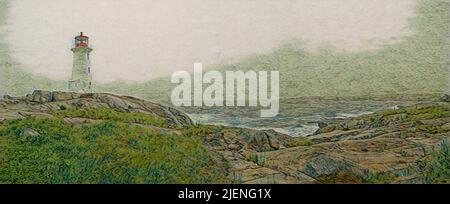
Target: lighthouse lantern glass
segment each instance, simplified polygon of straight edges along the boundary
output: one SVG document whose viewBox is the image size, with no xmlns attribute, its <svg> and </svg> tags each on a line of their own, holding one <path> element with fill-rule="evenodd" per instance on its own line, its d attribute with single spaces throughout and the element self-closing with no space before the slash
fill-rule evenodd
<svg viewBox="0 0 450 204">
<path fill-rule="evenodd" d="M 76 47 L 83 47 L 88 46 L 88 38 L 84 36 L 78 36 L 76 39 L 76 44 L 75 42 Z"/>
</svg>

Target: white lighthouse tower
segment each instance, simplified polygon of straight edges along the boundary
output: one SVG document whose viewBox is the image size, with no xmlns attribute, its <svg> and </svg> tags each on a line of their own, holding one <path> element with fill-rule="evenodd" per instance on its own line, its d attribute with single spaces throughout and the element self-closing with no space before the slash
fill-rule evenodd
<svg viewBox="0 0 450 204">
<path fill-rule="evenodd" d="M 89 46 L 89 37 L 84 35 L 81 31 L 80 35 L 75 37 L 75 42 L 73 47 L 71 50 L 73 53 L 73 62 L 72 75 L 70 80 L 68 84 L 69 91 L 75 92 L 79 92 L 88 93 L 92 91 L 92 78 L 90 60 L 90 52 L 94 51 Z"/>
</svg>

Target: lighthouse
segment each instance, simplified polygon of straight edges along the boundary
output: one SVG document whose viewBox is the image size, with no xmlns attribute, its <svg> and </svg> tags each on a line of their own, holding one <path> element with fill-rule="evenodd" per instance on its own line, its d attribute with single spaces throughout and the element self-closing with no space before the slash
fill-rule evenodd
<svg viewBox="0 0 450 204">
<path fill-rule="evenodd" d="M 68 85 L 69 91 L 87 93 L 91 92 L 92 88 L 92 77 L 90 59 L 90 54 L 93 50 L 89 45 L 89 37 L 84 35 L 81 31 L 80 35 L 75 37 L 74 45 L 71 50 L 73 53 L 73 60 L 72 75 L 69 81 Z"/>
</svg>

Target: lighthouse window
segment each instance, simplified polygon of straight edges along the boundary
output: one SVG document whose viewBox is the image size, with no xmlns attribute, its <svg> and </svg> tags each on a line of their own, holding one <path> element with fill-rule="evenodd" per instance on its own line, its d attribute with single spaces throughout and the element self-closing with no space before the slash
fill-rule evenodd
<svg viewBox="0 0 450 204">
<path fill-rule="evenodd" d="M 91 71 L 90 68 L 90 67 L 88 67 L 87 72 L 89 75 Z"/>
</svg>

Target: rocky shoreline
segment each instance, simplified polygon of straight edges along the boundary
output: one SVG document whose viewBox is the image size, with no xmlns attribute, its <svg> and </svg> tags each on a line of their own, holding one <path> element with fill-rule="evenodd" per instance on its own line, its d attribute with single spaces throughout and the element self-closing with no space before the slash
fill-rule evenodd
<svg viewBox="0 0 450 204">
<path fill-rule="evenodd" d="M 412 107 L 402 107 L 398 109 L 381 111 L 371 114 L 334 121 L 319 122 L 320 129 L 315 134 L 308 137 L 293 137 L 270 130 L 259 130 L 211 125 L 199 128 L 199 132 L 192 132 L 191 136 L 201 138 L 205 146 L 214 157 L 214 161 L 226 163 L 228 168 L 223 170 L 232 181 L 242 183 L 367 183 L 371 176 L 380 173 L 388 173 L 390 177 L 389 183 L 421 183 L 420 174 L 408 172 L 411 166 L 416 166 L 437 149 L 441 142 L 450 139 L 450 105 L 444 97 L 437 101 L 418 104 Z M 181 111 L 155 103 L 131 97 L 100 93 L 84 94 L 60 92 L 36 91 L 26 97 L 13 97 L 5 96 L 0 102 L 0 121 L 32 117 L 55 117 L 48 111 L 78 108 L 108 108 L 124 112 L 137 112 L 147 114 L 167 122 L 169 126 L 164 128 L 149 126 L 165 134 L 181 135 L 184 127 L 197 127 L 188 116 Z M 63 118 L 66 122 L 72 125 L 89 124 L 97 121 L 89 118 Z M 138 120 L 130 125 L 142 125 Z"/>
</svg>

